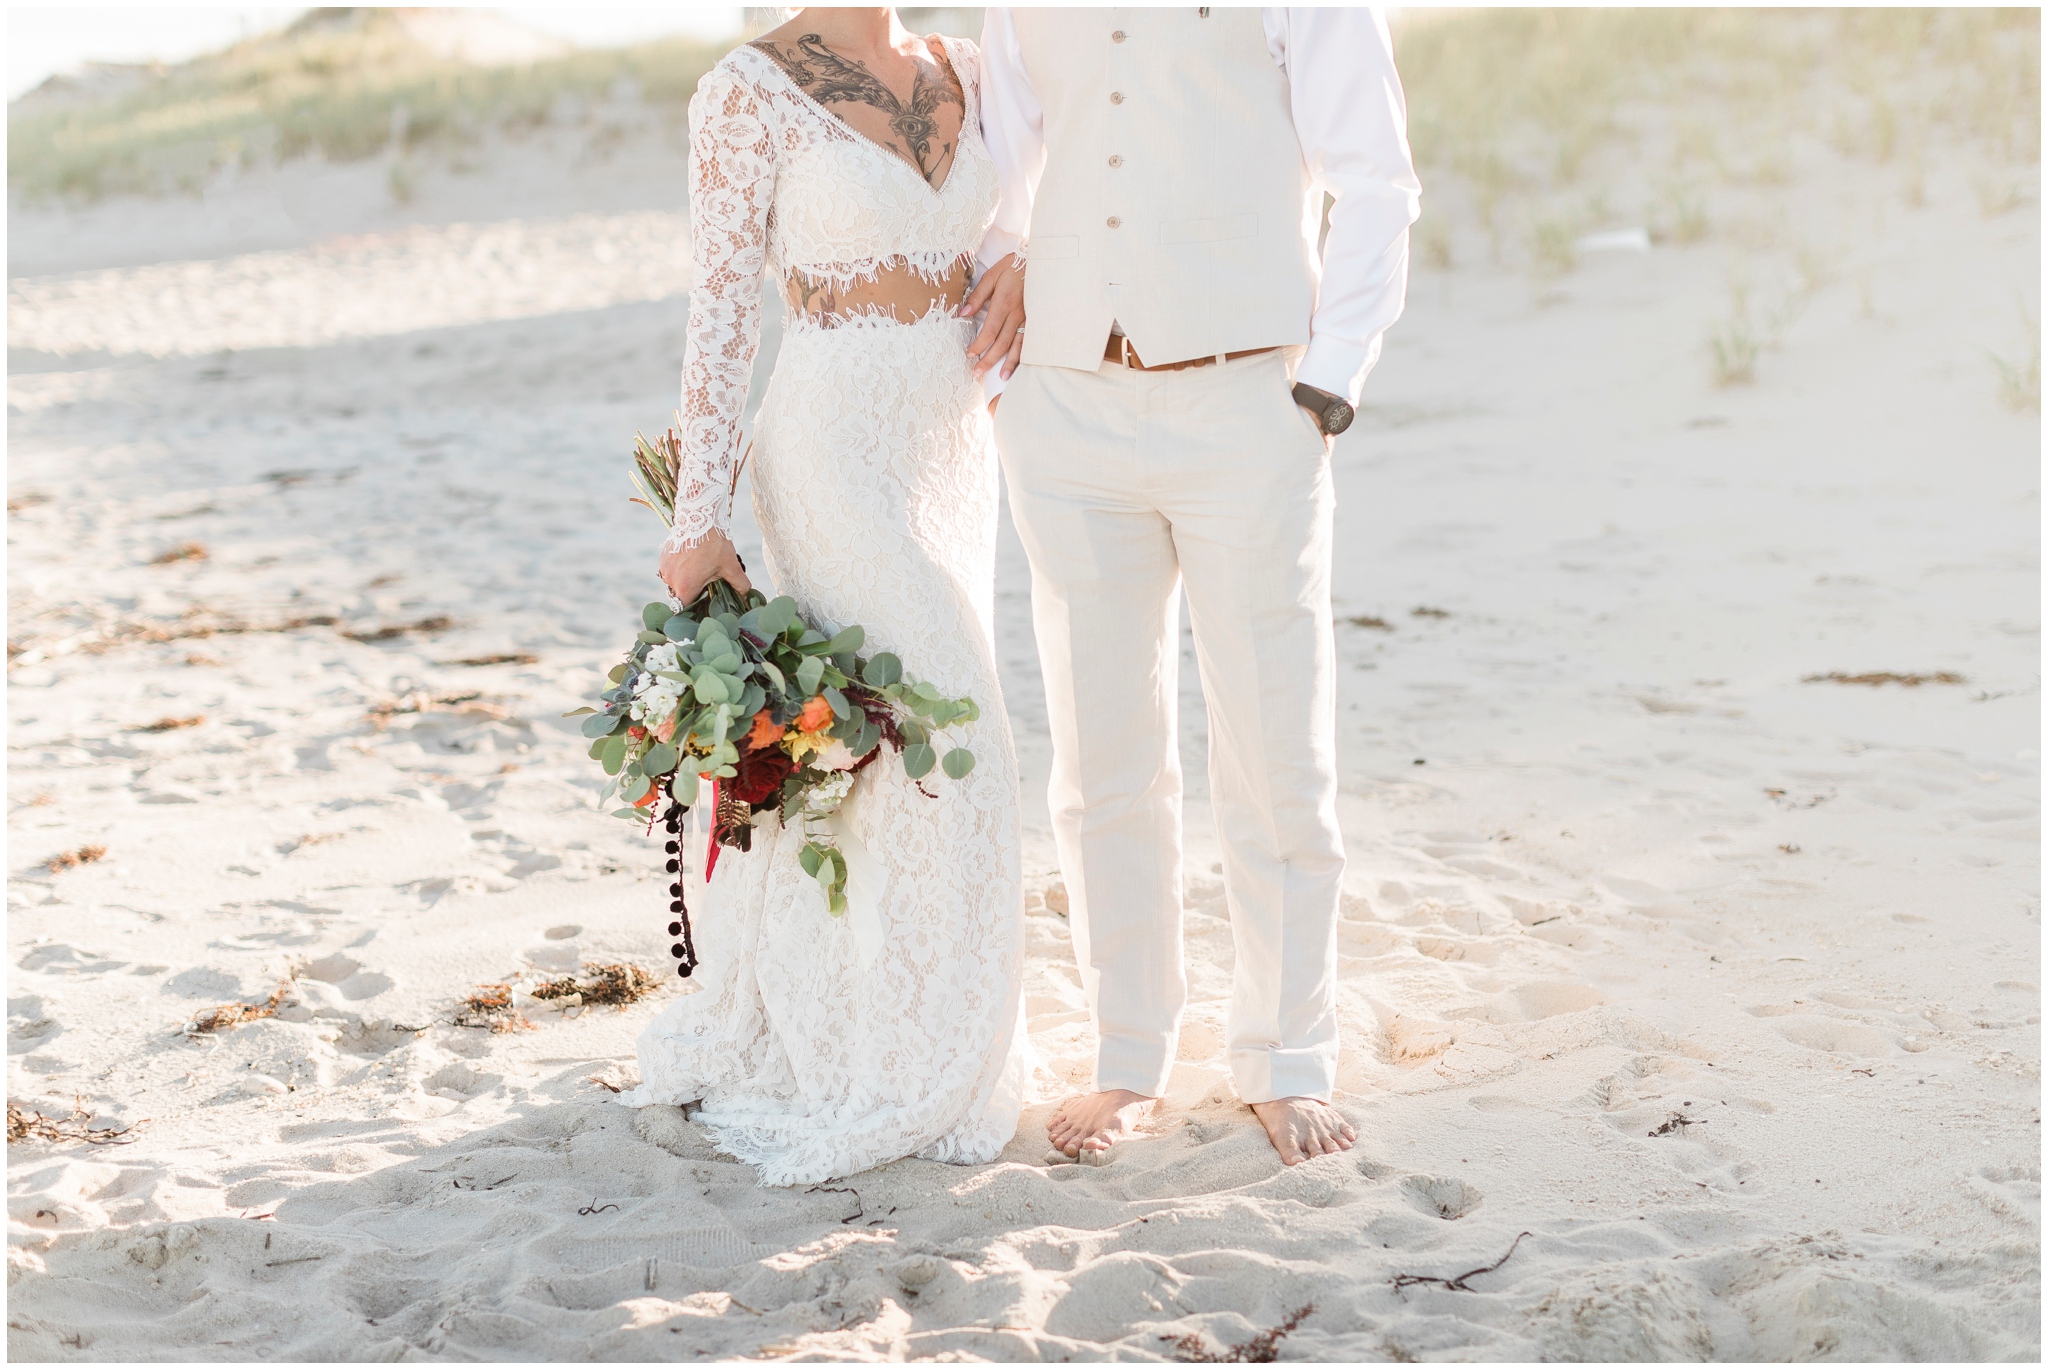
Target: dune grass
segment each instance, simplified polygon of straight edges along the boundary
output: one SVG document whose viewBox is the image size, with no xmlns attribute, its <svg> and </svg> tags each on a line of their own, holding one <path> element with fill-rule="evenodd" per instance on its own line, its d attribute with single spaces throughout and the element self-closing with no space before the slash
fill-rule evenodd
<svg viewBox="0 0 2048 1370">
<path fill-rule="evenodd" d="M 479 67 L 439 58 L 416 41 L 390 10 L 318 10 L 284 30 L 175 67 L 109 72 L 37 91 L 9 107 L 9 193 L 26 200 L 196 189 L 221 167 L 314 154 L 338 161 L 363 159 L 392 149 L 457 148 L 493 131 L 516 132 L 576 119 L 594 101 L 627 93 L 680 114 L 699 77 L 718 59 L 723 46 L 672 39 L 613 50 L 585 51 L 517 66 Z"/>
<path fill-rule="evenodd" d="M 1805 138 L 1873 163 L 1907 160 L 1909 199 L 1931 145 L 1948 151 L 1967 146 L 1982 160 L 2013 169 L 2040 159 L 2039 10 L 1822 10 L 1634 9 L 1406 11 L 1396 23 L 1396 53 L 1408 97 L 1411 142 L 1426 186 L 1458 188 L 1497 247 L 1518 243 L 1539 276 L 1569 269 L 1553 205 L 1615 158 L 1662 165 L 1672 189 L 1657 214 L 1666 240 L 1690 242 L 1706 236 L 1710 221 L 1703 185 L 1774 188 L 1792 180 L 1794 144 Z M 2019 203 L 2018 178 L 1999 169 L 1981 177 L 1980 199 L 1988 216 Z M 1502 231 L 1503 208 L 1511 209 L 1512 231 Z"/>
<path fill-rule="evenodd" d="M 1920 155 L 1929 134 L 1967 138 L 2007 164 L 2039 159 L 2038 10 L 1793 11 L 1652 9 L 1408 11 L 1397 21 L 1397 53 L 1409 97 L 1412 143 L 1426 178 L 1464 181 L 1489 232 L 1502 202 L 1529 192 L 1554 194 L 1583 180 L 1609 149 L 1642 144 L 1645 106 L 1676 107 L 1701 94 L 1751 128 L 1811 131 L 1847 154 L 1883 161 Z M 195 189 L 221 166 L 315 154 L 339 161 L 370 157 L 392 149 L 457 148 L 485 134 L 577 120 L 588 103 L 629 90 L 653 106 L 679 110 L 724 46 L 673 40 L 489 69 L 435 58 L 389 9 L 315 10 L 289 28 L 182 65 L 40 90 L 9 108 L 9 182 L 11 193 L 27 199 Z M 1664 140 L 1674 173 L 1766 183 L 1786 175 L 1782 139 L 1747 135 L 1722 119 L 1676 128 Z M 1825 68 L 1852 97 L 1820 99 L 1813 77 Z M 1999 179 L 1986 204 L 2000 207 L 2010 199 Z M 1507 240 L 1536 241 L 1521 229 Z"/>
</svg>

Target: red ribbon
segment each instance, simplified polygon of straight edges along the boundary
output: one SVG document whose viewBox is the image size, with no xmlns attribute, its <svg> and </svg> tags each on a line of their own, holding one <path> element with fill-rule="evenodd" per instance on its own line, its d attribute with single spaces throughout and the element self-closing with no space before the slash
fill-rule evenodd
<svg viewBox="0 0 2048 1370">
<path fill-rule="evenodd" d="M 708 884 L 714 872 L 719 850 L 717 827 L 719 810 L 718 797 L 718 781 L 715 776 L 711 782 L 711 799 L 710 810 L 712 818 L 708 828 L 707 853 L 705 865 L 705 879 Z"/>
</svg>

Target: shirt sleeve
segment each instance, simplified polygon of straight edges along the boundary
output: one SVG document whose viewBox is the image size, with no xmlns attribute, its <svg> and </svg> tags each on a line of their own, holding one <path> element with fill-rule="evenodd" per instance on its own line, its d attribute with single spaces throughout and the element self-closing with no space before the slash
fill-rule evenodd
<svg viewBox="0 0 2048 1370">
<path fill-rule="evenodd" d="M 1023 254 L 1028 237 L 1033 199 L 1046 160 L 1042 108 L 1021 59 L 1010 11 L 1002 6 L 986 9 L 981 50 L 981 119 L 983 139 L 995 168 L 1000 194 L 996 218 L 977 255 L 984 269 L 1012 253 Z"/>
<path fill-rule="evenodd" d="M 1323 275 L 1308 348 L 1296 371 L 1296 380 L 1357 403 L 1365 377 L 1380 355 L 1382 335 L 1404 310 L 1410 226 L 1419 215 L 1420 186 L 1408 147 L 1405 100 L 1393 59 L 1390 35 L 1383 15 L 1373 9 L 1292 7 L 1263 10 L 1269 46 L 1288 78 L 1293 122 L 1314 184 L 1335 198 L 1323 254 Z"/>
<path fill-rule="evenodd" d="M 769 216 L 777 171 L 769 109 L 756 88 L 728 68 L 719 67 L 702 79 L 689 107 L 690 156 L 688 174 L 694 268 L 681 387 L 681 459 L 669 548 L 695 546 L 711 533 L 728 531 L 740 441 L 740 426 L 759 342 Z"/>
</svg>

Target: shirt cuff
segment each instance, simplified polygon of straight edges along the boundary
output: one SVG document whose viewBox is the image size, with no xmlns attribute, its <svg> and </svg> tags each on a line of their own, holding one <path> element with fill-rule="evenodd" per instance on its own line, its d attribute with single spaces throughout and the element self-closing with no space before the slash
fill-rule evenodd
<svg viewBox="0 0 2048 1370">
<path fill-rule="evenodd" d="M 990 270 L 1007 256 L 1020 253 L 1024 239 L 1019 235 L 992 227 L 986 235 L 976 254 L 977 263 L 983 273 Z"/>
<path fill-rule="evenodd" d="M 995 399 L 1004 391 L 1008 381 L 1002 377 L 1003 363 L 999 362 L 981 377 L 984 406 Z"/>
<path fill-rule="evenodd" d="M 1377 335 L 1362 345 L 1327 337 L 1314 338 L 1308 346 L 1294 376 L 1294 382 L 1343 397 L 1355 407 L 1359 401 L 1365 377 L 1377 361 L 1381 351 L 1381 337 Z"/>
</svg>

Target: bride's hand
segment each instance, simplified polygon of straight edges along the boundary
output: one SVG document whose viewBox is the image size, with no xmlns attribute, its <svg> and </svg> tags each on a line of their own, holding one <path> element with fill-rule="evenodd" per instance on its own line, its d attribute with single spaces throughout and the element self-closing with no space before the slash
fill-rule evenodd
<svg viewBox="0 0 2048 1370">
<path fill-rule="evenodd" d="M 961 317 L 970 317 L 987 309 L 982 326 L 967 352 L 978 378 L 999 362 L 1003 363 L 1002 377 L 1006 379 L 1013 373 L 1021 357 L 1025 319 L 1024 296 L 1025 272 L 1013 254 L 1002 259 L 985 272 L 959 309 Z"/>
<path fill-rule="evenodd" d="M 731 541 L 723 532 L 713 531 L 696 545 L 678 549 L 665 547 L 659 562 L 659 577 L 682 604 L 689 605 L 712 579 L 723 579 L 744 597 L 751 587 L 742 563 Z"/>
</svg>

